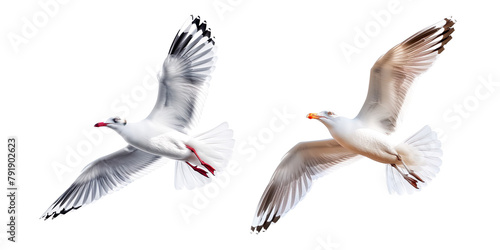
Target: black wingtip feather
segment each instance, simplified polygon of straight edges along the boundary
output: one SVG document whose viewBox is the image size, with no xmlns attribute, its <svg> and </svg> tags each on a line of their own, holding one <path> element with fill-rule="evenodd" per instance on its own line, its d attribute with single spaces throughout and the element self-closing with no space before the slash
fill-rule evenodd
<svg viewBox="0 0 500 250">
<path fill-rule="evenodd" d="M 194 25 L 199 26 L 200 18 L 200 16 L 197 16 L 197 17 L 193 19 L 192 24 L 196 24 Z M 192 14 L 191 17 L 194 17 Z"/>
<path fill-rule="evenodd" d="M 279 220 L 281 216 L 276 216 L 276 215 L 272 217 L 272 220 L 269 220 L 269 219 L 270 214 L 266 219 L 264 223 L 261 225 L 255 226 L 251 226 L 251 231 L 257 233 L 264 232 L 268 229 L 271 224 L 275 223 Z"/>
<path fill-rule="evenodd" d="M 41 217 L 40 219 L 42 219 L 46 220 L 50 218 L 54 219 L 60 215 L 63 215 L 73 210 L 76 210 L 80 208 L 82 206 L 77 206 L 79 207 L 73 207 L 67 210 L 65 209 L 63 209 L 59 212 L 55 212 L 55 211 L 50 214 L 46 214 Z"/>
<path fill-rule="evenodd" d="M 185 46 L 190 42 L 193 37 L 192 35 L 187 33 L 188 29 L 184 30 L 180 29 L 172 43 L 168 55 L 175 55 L 182 51 Z M 202 36 L 208 38 L 207 42 L 215 45 L 214 37 L 212 37 L 211 30 L 208 26 L 206 21 L 201 21 L 200 17 L 193 18 L 193 15 L 191 15 L 191 25 L 194 25 L 196 28 L 196 32 L 202 30 Z"/>
<path fill-rule="evenodd" d="M 198 30 L 206 31 L 207 27 L 207 22 L 205 21 L 204 20 L 202 24 L 198 26 Z"/>
<path fill-rule="evenodd" d="M 209 29 L 211 28 L 207 29 L 203 32 L 203 36 L 208 37 L 210 38 L 211 36 L 211 29 Z"/>
</svg>

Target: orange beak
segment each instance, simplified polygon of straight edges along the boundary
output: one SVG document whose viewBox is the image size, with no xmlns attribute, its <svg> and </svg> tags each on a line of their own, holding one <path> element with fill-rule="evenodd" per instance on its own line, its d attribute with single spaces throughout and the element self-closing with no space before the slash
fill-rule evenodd
<svg viewBox="0 0 500 250">
<path fill-rule="evenodd" d="M 318 116 L 318 114 L 316 113 L 309 113 L 307 116 L 307 118 L 312 119 L 318 119 L 322 117 L 323 116 Z"/>
</svg>

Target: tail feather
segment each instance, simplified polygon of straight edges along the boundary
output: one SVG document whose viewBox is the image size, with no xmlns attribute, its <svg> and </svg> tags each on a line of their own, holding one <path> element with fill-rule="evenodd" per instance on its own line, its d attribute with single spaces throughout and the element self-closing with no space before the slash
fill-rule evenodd
<svg viewBox="0 0 500 250">
<path fill-rule="evenodd" d="M 387 186 L 390 193 L 396 193 L 400 194 L 407 193 L 412 193 L 416 190 L 419 190 L 428 184 L 436 175 L 439 172 L 442 162 L 440 158 L 442 156 L 441 143 L 437 137 L 437 134 L 428 126 L 424 126 L 424 127 L 404 142 L 396 146 L 396 150 L 405 162 L 408 168 L 421 178 L 425 182 L 417 182 L 418 189 L 415 189 L 411 184 L 406 181 L 400 173 L 389 164 L 386 166 Z"/>
<path fill-rule="evenodd" d="M 211 182 L 211 178 L 207 178 L 192 169 L 186 162 L 182 161 L 177 161 L 175 168 L 175 188 L 178 189 L 184 189 L 182 188 L 191 189 L 203 186 Z"/>
<path fill-rule="evenodd" d="M 226 166 L 232 154 L 234 143 L 232 130 L 229 128 L 227 123 L 223 123 L 218 126 L 195 137 L 190 143 L 195 148 L 201 159 L 212 166 L 216 170 L 215 175 L 223 170 Z M 213 178 L 213 176 L 206 177 L 193 170 L 190 166 L 183 161 L 177 161 L 176 164 L 175 185 L 176 189 L 191 189 L 203 186 L 211 182 Z M 203 166 L 199 166 L 198 167 L 203 168 Z"/>
</svg>

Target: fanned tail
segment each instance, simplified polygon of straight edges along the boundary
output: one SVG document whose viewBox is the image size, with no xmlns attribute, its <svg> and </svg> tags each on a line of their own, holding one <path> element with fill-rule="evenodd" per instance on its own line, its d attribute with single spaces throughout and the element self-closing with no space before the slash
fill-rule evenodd
<svg viewBox="0 0 500 250">
<path fill-rule="evenodd" d="M 440 170 L 442 152 L 441 147 L 441 143 L 437 137 L 437 134 L 428 126 L 424 126 L 424 127 L 404 142 L 396 146 L 396 150 L 403 160 L 408 168 L 412 172 L 421 179 L 421 181 L 412 177 L 417 188 L 413 187 L 394 167 L 389 164 L 386 167 L 387 184 L 389 192 L 401 194 L 406 193 L 412 193 L 416 190 L 419 190 L 432 180 Z M 404 170 L 404 167 L 398 165 L 399 168 Z"/>
<path fill-rule="evenodd" d="M 195 137 L 190 143 L 199 155 L 201 159 L 215 168 L 215 175 L 225 168 L 232 154 L 234 143 L 232 130 L 229 128 L 227 123 L 223 123 L 216 127 Z M 203 186 L 211 182 L 214 176 L 209 175 L 207 177 L 197 172 L 184 161 L 176 161 L 175 188 L 180 189 L 184 188 L 191 189 Z M 202 166 L 197 166 L 200 168 L 205 168 Z"/>
</svg>

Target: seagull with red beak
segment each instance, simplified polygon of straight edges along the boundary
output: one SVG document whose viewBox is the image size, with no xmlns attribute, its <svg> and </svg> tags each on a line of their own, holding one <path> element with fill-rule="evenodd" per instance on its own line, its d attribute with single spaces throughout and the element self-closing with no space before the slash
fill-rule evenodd
<svg viewBox="0 0 500 250">
<path fill-rule="evenodd" d="M 156 104 L 148 117 L 141 121 L 133 123 L 119 117 L 113 117 L 103 122 L 96 123 L 95 127 L 109 128 L 117 132 L 129 145 L 122 149 L 92 162 L 85 167 L 80 175 L 68 189 L 52 204 L 42 216 L 43 219 L 53 218 L 90 203 L 111 192 L 119 189 L 156 167 L 165 165 L 167 159 L 175 160 L 175 187 L 189 189 L 202 186 L 210 182 L 213 176 L 226 166 L 232 152 L 234 143 L 232 131 L 225 122 L 210 131 L 194 136 L 190 133 L 198 120 L 208 88 L 210 76 L 215 64 L 215 42 L 207 23 L 191 16 L 187 23 L 181 28 L 174 39 L 163 65 L 163 69 L 159 76 L 159 90 Z"/>
<path fill-rule="evenodd" d="M 319 141 L 301 142 L 288 151 L 275 171 L 259 202 L 251 230 L 258 233 L 266 230 L 271 224 L 276 222 L 296 205 L 309 191 L 314 180 L 326 174 L 338 165 L 363 156 L 386 165 L 387 186 L 390 192 L 409 193 L 420 189 L 432 179 L 439 170 L 441 163 L 441 145 L 434 131 L 426 126 L 402 143 L 394 145 L 388 135 L 395 131 L 399 113 L 408 90 L 416 77 L 426 71 L 443 51 L 445 45 L 452 39 L 454 20 L 446 17 L 444 20 L 415 34 L 396 46 L 380 57 L 372 68 L 367 97 L 358 115 L 352 119 L 339 116 L 330 111 L 308 114 L 306 118 L 318 120 L 326 126 L 333 138 Z"/>
</svg>

